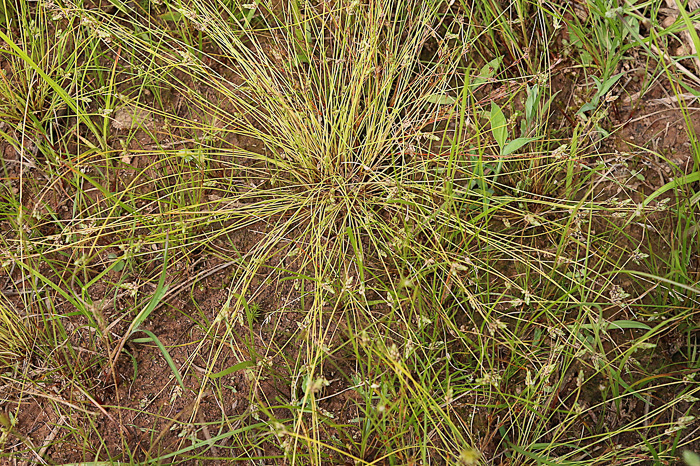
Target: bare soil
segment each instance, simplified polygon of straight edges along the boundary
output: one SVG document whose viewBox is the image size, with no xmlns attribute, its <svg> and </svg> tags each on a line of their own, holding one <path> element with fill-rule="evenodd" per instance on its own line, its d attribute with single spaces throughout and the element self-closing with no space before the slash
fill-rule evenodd
<svg viewBox="0 0 700 466">
<path fill-rule="evenodd" d="M 18 412 L 15 437 L 29 439 L 34 446 L 41 447 L 45 460 L 55 464 L 114 458 L 130 450 L 134 455 L 121 461 L 139 461 L 183 448 L 191 442 L 192 424 L 211 426 L 199 430 L 200 440 L 218 437 L 222 419 L 245 419 L 227 429 L 237 429 L 258 423 L 260 405 L 264 403 L 277 419 L 289 418 L 290 411 L 274 407 L 291 402 L 297 382 L 282 370 L 292 361 L 298 361 L 303 314 L 294 281 L 278 275 L 271 279 L 261 274 L 246 298 L 256 306 L 253 318 L 242 326 L 211 325 L 226 303 L 233 270 L 210 251 L 193 251 L 175 268 L 168 270 L 166 281 L 172 287 L 187 283 L 152 314 L 144 326 L 164 344 L 177 367 L 188 367 L 184 374 L 182 391 L 158 347 L 151 343 L 129 342 L 112 373 L 106 355 L 94 351 L 107 349 L 97 338 L 84 316 L 75 315 L 64 324 L 69 331 L 64 348 L 59 348 L 66 366 L 41 372 L 40 355 L 30 355 L 16 371 L 24 373 L 24 384 L 4 388 L 4 412 Z M 653 85 L 642 97 L 637 96 L 643 77 L 616 89 L 617 99 L 609 103 L 611 137 L 590 147 L 598 148 L 604 162 L 620 167 L 599 185 L 605 198 L 629 194 L 636 203 L 671 180 L 693 169 L 692 148 L 682 113 L 662 82 Z M 0 142 L 4 168 L 2 186 L 19 199 L 20 188 L 27 213 L 46 204 L 65 221 L 70 220 L 73 205 L 65 187 L 42 176 L 41 162 L 32 141 L 26 138 L 24 152 L 38 157 L 29 163 L 7 142 Z M 107 275 L 90 288 L 90 299 L 101 307 L 101 313 L 115 344 L 129 325 L 122 312 L 154 289 L 148 280 L 159 274 L 154 261 L 144 256 L 125 282 L 140 283 L 139 297 L 107 295 L 117 276 Z M 353 435 L 357 429 L 351 421 L 359 415 L 348 379 L 354 364 L 351 350 L 343 357 L 336 357 L 324 377 L 332 383 L 324 389 L 320 408 L 344 429 L 328 430 L 323 436 Z M 124 106 L 114 114 L 112 144 L 116 149 L 133 130 L 126 149 L 132 153 L 153 146 L 153 137 L 166 122 L 133 107 Z M 215 443 L 202 457 L 179 464 L 228 464 L 232 461 L 213 459 L 219 457 L 233 458 L 252 464 L 251 445 L 260 458 L 282 454 L 278 442 L 270 442 L 250 429 L 246 444 L 232 442 L 232 437 Z M 563 134 L 571 131 L 570 124 L 576 117 L 570 101 L 582 78 L 568 72 L 572 65 L 564 60 L 552 77 L 553 91 L 561 91 L 551 125 Z M 677 394 L 682 387 L 675 386 L 645 403 L 632 401 L 618 410 L 590 411 L 584 423 L 608 425 L 611 429 L 652 410 Z M 675 374 L 691 373 L 680 351 L 688 342 L 671 333 L 657 341 L 666 350 L 645 362 L 652 373 L 654 366 L 672 368 Z M 474 416 L 474 429 L 483 433 L 477 446 L 488 458 L 499 443 L 499 421 L 484 409 Z M 214 246 L 247 254 L 264 235 L 266 225 L 257 225 L 246 231 L 237 231 L 217 241 Z M 0 290 L 24 313 L 19 295 L 26 292 L 17 267 L 12 273 L 0 275 Z M 113 182 L 115 192 L 129 184 L 131 175 L 155 162 L 141 155 L 126 156 L 121 160 L 135 171 L 119 170 Z M 244 361 L 251 361 L 250 367 L 216 379 L 217 392 L 193 390 L 210 374 L 215 374 Z M 10 440 L 4 448 L 18 462 L 36 462 L 20 440 Z M 334 346 L 342 346 L 346 341 L 342 310 L 337 311 L 330 332 Z M 186 109 L 176 92 L 170 92 L 165 111 L 189 118 L 195 109 Z M 575 386 L 574 379 L 579 367 L 570 366 L 560 396 L 566 406 Z M 588 398 L 578 401 L 586 407 L 600 402 L 599 380 L 592 380 Z M 239 148 L 261 151 L 257 141 L 231 136 L 228 143 Z M 700 257 L 696 249 L 688 266 L 687 273 L 700 281 Z M 653 220 L 659 237 L 675 226 L 661 214 Z M 666 257 L 669 252 L 663 240 L 654 240 L 648 253 Z M 54 296 L 56 312 L 66 315 L 75 311 L 70 303 Z M 700 128 L 700 109 L 690 102 L 689 116 L 697 133 Z M 641 242 L 650 232 L 632 225 L 629 229 L 630 238 Z M 0 230 L 10 240 L 18 237 L 9 220 L 2 220 Z M 70 443 L 60 441 L 67 425 L 79 430 Z M 203 357 L 220 348 L 224 351 L 211 368 Z M 465 399 L 455 408 L 473 416 L 471 400 Z M 70 273 L 46 266 L 40 272 L 53 277 Z M 75 407 L 75 418 L 67 419 L 56 407 Z M 344 464 L 346 459 L 329 451 L 332 464 Z M 100 204 L 100 192 L 89 192 L 93 204 Z M 621 331 L 613 337 L 623 343 L 630 335 Z M 593 164 L 598 156 L 589 153 L 583 163 Z M 697 410 L 681 403 L 676 408 L 682 412 Z M 23 163 L 25 186 L 18 184 Z M 560 416 L 552 413 L 551 423 L 556 426 Z M 629 319 L 616 310 L 609 315 Z M 620 444 L 638 441 L 621 437 Z M 172 144 L 172 140 L 162 139 L 159 144 Z M 105 451 L 95 436 L 102 436 Z M 293 257 L 287 267 L 294 268 Z"/>
</svg>

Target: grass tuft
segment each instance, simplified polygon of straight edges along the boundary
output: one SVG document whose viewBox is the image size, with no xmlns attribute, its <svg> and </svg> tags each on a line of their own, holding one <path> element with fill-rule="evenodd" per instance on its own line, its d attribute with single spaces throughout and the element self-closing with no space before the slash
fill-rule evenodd
<svg viewBox="0 0 700 466">
<path fill-rule="evenodd" d="M 663 25 L 659 1 L 618 6 L 602 1 L 568 3 L 414 0 L 288 2 L 205 0 L 95 4 L 60 1 L 29 3 L 23 0 L 0 8 L 0 67 L 1 232 L 0 362 L 3 366 L 2 456 L 55 463 L 138 463 L 240 461 L 300 464 L 602 464 L 670 463 L 699 445 L 696 430 L 698 305 L 698 169 L 694 116 L 681 94 L 689 92 L 687 59 L 671 56 L 682 24 Z M 659 82 L 674 94 L 663 102 L 675 102 L 688 151 L 676 154 L 631 138 L 635 122 L 654 116 L 645 94 L 662 92 Z"/>
</svg>

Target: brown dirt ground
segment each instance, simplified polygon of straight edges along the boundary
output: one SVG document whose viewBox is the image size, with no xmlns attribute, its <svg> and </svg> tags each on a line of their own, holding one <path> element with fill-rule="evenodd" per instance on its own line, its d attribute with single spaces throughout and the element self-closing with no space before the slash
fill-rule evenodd
<svg viewBox="0 0 700 466">
<path fill-rule="evenodd" d="M 179 392 L 171 371 L 155 344 L 129 343 L 113 377 L 106 376 L 104 358 L 92 353 L 94 338 L 83 317 L 75 316 L 67 326 L 72 332 L 66 344 L 74 348 L 74 360 L 66 361 L 83 380 L 88 393 L 71 385 L 68 374 L 27 374 L 27 396 L 21 400 L 6 400 L 4 408 L 8 413 L 20 405 L 17 430 L 36 445 L 48 445 L 44 455 L 55 463 L 74 462 L 105 454 L 96 450 L 98 443 L 88 436 L 83 443 L 60 449 L 50 446 L 57 427 L 69 424 L 55 406 L 78 404 L 91 413 L 86 416 L 96 426 L 85 433 L 100 432 L 112 456 L 127 449 L 137 452 L 136 460 L 143 460 L 154 444 L 153 456 L 175 450 L 188 444 L 186 426 L 172 421 L 189 419 L 200 424 L 248 414 L 241 425 L 257 423 L 251 394 L 275 407 L 277 398 L 289 401 L 291 386 L 288 374 L 279 374 L 282 360 L 296 360 L 298 343 L 292 340 L 303 314 L 286 309 L 300 297 L 290 282 L 269 282 L 262 276 L 253 283 L 258 289 L 247 298 L 259 307 L 259 315 L 250 330 L 236 328 L 238 345 L 235 350 L 227 349 L 211 369 L 201 357 L 211 349 L 209 342 L 200 352 L 193 352 L 204 338 L 204 332 L 227 300 L 226 286 L 231 280 L 231 267 L 224 268 L 200 280 L 192 280 L 198 273 L 216 269 L 223 261 L 194 251 L 180 269 L 169 271 L 168 282 L 175 284 L 190 280 L 191 284 L 169 298 L 166 304 L 154 313 L 145 325 L 168 349 L 176 365 L 190 364 L 183 380 L 185 387 L 197 387 L 208 370 L 215 373 L 245 360 L 258 359 L 258 365 L 217 380 L 221 391 L 217 397 L 188 390 Z M 641 98 L 633 97 L 640 87 L 639 78 L 618 91 L 620 98 L 609 105 L 616 132 L 606 144 L 621 154 L 630 154 L 628 170 L 641 170 L 644 179 L 622 188 L 606 182 L 601 186 L 613 197 L 622 189 L 641 190 L 649 194 L 680 173 L 688 173 L 692 168 L 691 149 L 682 115 L 662 84 L 655 85 Z M 353 407 L 353 393 L 338 374 L 352 372 L 352 360 L 338 358 L 336 367 L 323 375 L 333 383 L 325 388 L 324 395 L 339 394 L 319 403 L 321 407 L 335 417 L 337 423 L 347 425 L 358 414 Z M 133 298 L 105 296 L 108 287 L 99 285 L 90 290 L 95 303 L 105 300 L 104 319 L 110 323 L 120 316 L 119 310 L 134 305 Z M 0 152 L 7 168 L 3 179 L 17 195 L 20 157 L 10 145 L 0 142 Z M 219 246 L 246 252 L 255 244 L 259 235 L 251 228 L 220 240 Z M 563 71 L 553 76 L 553 90 L 562 90 L 560 108 L 565 109 L 574 88 L 580 84 L 578 77 Z M 623 417 L 592 418 L 588 422 L 616 425 L 649 409 L 640 403 L 624 407 Z M 67 199 L 59 185 L 43 199 L 66 219 L 70 216 Z M 671 364 L 682 370 L 685 361 L 677 360 L 679 347 L 676 335 L 667 335 L 661 343 L 668 348 L 664 365 Z M 206 454 L 213 456 L 238 456 L 246 446 L 224 440 Z M 11 275 L 0 276 L 0 290 L 19 306 L 21 302 L 15 294 L 19 270 Z M 252 436 L 249 443 L 258 445 L 259 456 L 281 454 L 279 447 Z M 476 416 L 475 425 L 488 433 L 494 430 L 494 420 L 484 411 Z M 18 441 L 6 444 L 6 452 L 18 452 L 16 461 L 33 461 Z M 135 150 L 152 144 L 151 135 L 141 134 L 131 140 L 129 149 Z M 696 252 L 687 271 L 700 279 L 700 256 Z M 565 125 L 576 116 L 560 113 L 552 117 L 554 124 Z M 24 198 L 28 209 L 34 208 L 31 193 L 38 185 L 27 184 Z M 230 141 L 241 148 L 255 148 L 255 141 L 236 138 Z M 691 118 L 696 131 L 700 130 L 700 109 L 691 108 Z M 481 448 L 488 455 L 498 438 L 484 438 Z M 123 321 L 110 329 L 113 335 L 121 336 L 128 326 Z M 135 168 L 144 168 L 150 161 L 136 156 L 131 162 Z M 665 159 L 655 158 L 637 149 L 640 145 L 663 155 Z M 57 311 L 69 313 L 73 310 L 68 302 L 56 302 Z M 121 122 L 115 132 L 115 144 L 129 124 Z M 0 229 L 9 237 L 15 234 L 7 222 L 2 222 Z M 153 277 L 158 271 L 141 270 L 134 273 L 140 277 Z M 272 409 L 278 418 L 289 417 L 288 411 Z M 170 103 L 178 112 L 180 99 L 174 94 Z M 215 437 L 219 432 L 202 430 L 199 435 Z M 342 343 L 342 327 L 332 333 Z M 632 229 L 631 236 L 641 238 L 643 231 Z M 231 461 L 212 460 L 206 464 L 227 464 Z M 593 389 L 588 404 L 598 401 Z M 128 177 L 114 182 L 128 184 Z M 665 253 L 661 242 L 657 254 Z M 570 367 L 571 374 L 576 374 L 578 367 Z M 220 338 L 227 338 L 222 327 Z M 566 399 L 566 385 L 561 398 Z M 690 406 L 677 406 L 682 411 Z"/>
</svg>

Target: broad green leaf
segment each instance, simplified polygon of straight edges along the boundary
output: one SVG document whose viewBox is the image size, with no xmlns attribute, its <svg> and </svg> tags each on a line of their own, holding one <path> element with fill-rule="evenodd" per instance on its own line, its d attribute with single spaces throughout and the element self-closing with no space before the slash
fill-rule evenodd
<svg viewBox="0 0 700 466">
<path fill-rule="evenodd" d="M 697 454 L 686 449 L 683 453 L 683 459 L 687 466 L 700 466 L 700 455 Z"/>
<path fill-rule="evenodd" d="M 476 87 L 488 81 L 494 77 L 498 71 L 503 60 L 503 56 L 499 56 L 488 63 L 482 67 L 478 76 L 472 81 L 472 85 Z"/>
<path fill-rule="evenodd" d="M 507 129 L 507 121 L 500 107 L 492 101 L 490 115 L 490 121 L 492 133 L 501 150 L 504 148 L 508 134 Z"/>
<path fill-rule="evenodd" d="M 259 0 L 256 0 L 256 1 L 246 5 L 243 9 L 245 13 L 244 17 L 244 21 L 247 28 L 248 27 L 251 21 L 257 10 Z M 245 7 L 252 6 L 250 9 Z"/>
<path fill-rule="evenodd" d="M 608 323 L 607 330 L 614 329 L 640 329 L 649 331 L 652 328 L 643 323 L 634 321 L 626 320 L 619 320 Z"/>
<path fill-rule="evenodd" d="M 529 122 L 533 121 L 539 100 L 539 89 L 538 85 L 534 85 L 531 89 L 528 85 L 527 88 L 527 96 L 525 104 L 526 121 Z"/>
<path fill-rule="evenodd" d="M 581 114 L 588 111 L 595 110 L 597 107 L 599 98 L 595 98 L 590 102 L 586 103 L 581 107 L 577 113 L 577 114 Z"/>
<path fill-rule="evenodd" d="M 602 83 L 594 77 L 598 90 L 597 94 L 601 97 L 608 93 L 614 84 L 622 77 L 623 73 L 619 73 L 619 74 L 611 77 Z"/>
<path fill-rule="evenodd" d="M 175 11 L 171 11 L 160 15 L 159 18 L 164 21 L 170 21 L 177 22 L 181 20 L 183 15 L 179 12 Z"/>
<path fill-rule="evenodd" d="M 426 97 L 426 101 L 433 104 L 444 105 L 450 105 L 456 103 L 456 98 L 445 94 L 432 94 Z"/>
<path fill-rule="evenodd" d="M 535 140 L 539 139 L 539 136 L 534 138 L 518 138 L 514 140 L 509 142 L 503 147 L 501 151 L 501 155 L 505 156 L 510 154 L 516 151 L 523 146 Z"/>
<path fill-rule="evenodd" d="M 299 51 L 290 62 L 291 66 L 296 67 L 300 66 L 302 64 L 307 64 L 311 63 L 307 55 L 303 51 Z"/>
</svg>

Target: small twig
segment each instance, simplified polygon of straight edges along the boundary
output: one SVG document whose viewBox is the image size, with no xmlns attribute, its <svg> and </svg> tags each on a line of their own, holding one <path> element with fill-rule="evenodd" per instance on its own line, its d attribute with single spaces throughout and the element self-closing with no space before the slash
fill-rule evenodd
<svg viewBox="0 0 700 466">
<path fill-rule="evenodd" d="M 649 418 L 648 418 L 651 405 L 650 395 L 647 394 L 644 398 L 645 407 L 644 408 L 644 427 L 647 428 L 649 424 Z"/>
<path fill-rule="evenodd" d="M 195 139 L 188 139 L 186 140 L 176 141 L 164 144 L 151 144 L 144 147 L 144 148 L 149 150 L 156 149 L 169 149 L 180 145 L 201 142 Z"/>
<path fill-rule="evenodd" d="M 28 290 L 16 291 L 10 290 L 4 291 L 6 290 L 0 290 L 0 294 L 2 294 L 6 297 L 32 294 L 32 295 L 36 294 L 41 293 L 45 290 L 45 287 L 43 287 L 38 290 Z"/>
<path fill-rule="evenodd" d="M 691 79 L 695 84 L 700 85 L 700 78 L 675 60 L 666 53 L 658 49 L 655 45 L 651 44 L 650 47 L 653 52 L 663 57 L 670 62 L 682 73 Z"/>
<path fill-rule="evenodd" d="M 211 452 L 215 456 L 219 456 L 219 452 L 217 447 L 216 447 L 204 418 L 201 411 L 197 411 L 197 420 L 201 423 L 202 427 L 202 431 L 206 440 L 209 442 Z"/>
<path fill-rule="evenodd" d="M 686 94 L 681 94 L 657 99 L 653 99 L 648 102 L 656 104 L 670 105 L 676 103 L 678 103 L 681 99 L 692 102 L 698 99 L 698 96 L 688 93 L 684 93 Z"/>
<path fill-rule="evenodd" d="M 48 449 L 53 441 L 57 435 L 59 430 L 66 419 L 65 415 L 61 415 L 54 427 L 44 441 L 41 448 L 37 454 L 43 458 Z"/>
<path fill-rule="evenodd" d="M 16 160 L 11 160 L 3 158 L 2 161 L 5 163 L 21 164 L 21 165 L 29 167 L 31 169 L 36 168 L 36 166 L 33 162 L 29 161 L 27 162 Z"/>
<path fill-rule="evenodd" d="M 23 443 L 28 446 L 32 454 L 36 457 L 38 462 L 45 465 L 48 464 L 38 452 L 31 439 L 27 436 L 25 436 L 18 431 L 13 425 L 6 422 L 2 422 L 2 426 L 8 430 L 2 432 L 6 432 L 14 436 Z M 21 464 L 27 465 L 34 464 L 30 460 L 27 460 Z M 7 420 L 7 417 L 2 413 L 3 420 Z"/>
</svg>

